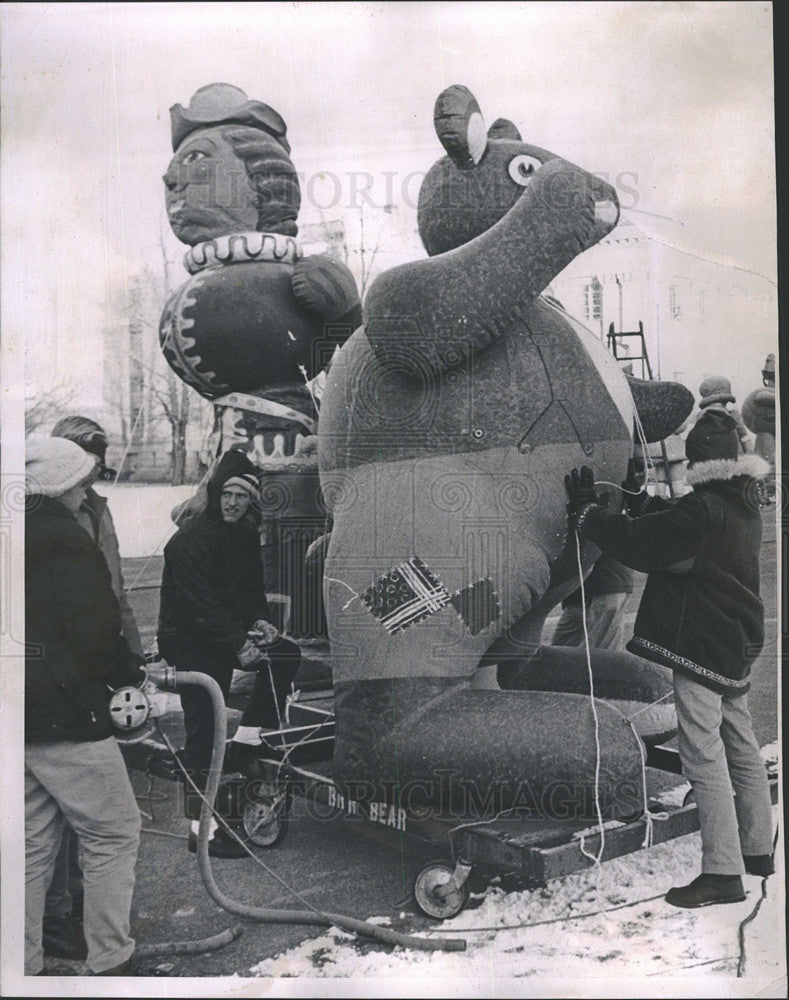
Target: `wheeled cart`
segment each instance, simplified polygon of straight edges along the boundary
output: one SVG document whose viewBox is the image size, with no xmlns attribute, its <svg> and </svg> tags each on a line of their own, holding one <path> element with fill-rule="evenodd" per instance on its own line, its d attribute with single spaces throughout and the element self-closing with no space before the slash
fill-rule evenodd
<svg viewBox="0 0 789 1000">
<path fill-rule="evenodd" d="M 454 916 L 466 905 L 471 885 L 498 876 L 513 876 L 526 887 L 536 888 L 590 866 L 600 850 L 600 830 L 590 819 L 558 819 L 511 813 L 479 818 L 419 816 L 391 803 L 354 801 L 343 796 L 331 778 L 331 760 L 334 738 L 334 722 L 330 697 L 289 704 L 286 727 L 266 735 L 260 758 L 260 780 L 253 784 L 242 807 L 243 825 L 249 841 L 260 847 L 274 847 L 286 832 L 291 796 L 300 795 L 320 804 L 322 813 L 349 816 L 391 832 L 398 842 L 411 839 L 434 844 L 447 858 L 424 867 L 414 880 L 414 900 L 428 917 L 444 919 Z M 694 832 L 699 826 L 695 802 L 676 798 L 684 784 L 677 751 L 666 745 L 648 748 L 646 764 L 647 789 L 652 828 L 651 841 L 654 845 Z M 601 862 L 636 852 L 645 845 L 647 819 L 643 816 L 629 823 L 606 822 Z M 771 778 L 772 801 L 777 801 L 777 779 Z"/>
</svg>

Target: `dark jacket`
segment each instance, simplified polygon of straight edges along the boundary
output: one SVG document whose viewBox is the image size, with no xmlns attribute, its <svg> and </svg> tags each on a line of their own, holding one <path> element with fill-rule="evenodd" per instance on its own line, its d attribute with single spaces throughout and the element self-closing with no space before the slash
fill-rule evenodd
<svg viewBox="0 0 789 1000">
<path fill-rule="evenodd" d="M 98 547 L 65 506 L 50 497 L 34 496 L 26 498 L 25 532 L 26 667 L 25 680 L 25 737 L 27 742 L 82 741 L 102 740 L 114 734 L 108 708 L 109 688 L 138 683 L 144 675 L 133 663 L 128 645 L 122 636 L 120 614 L 107 565 Z"/>
<path fill-rule="evenodd" d="M 626 645 L 629 651 L 682 672 L 708 688 L 724 693 L 743 693 L 748 691 L 750 667 L 762 648 L 764 636 L 764 610 L 759 594 L 759 559 L 762 530 L 761 515 L 754 496 L 752 475 L 765 475 L 766 465 L 757 455 L 744 455 L 738 460 L 717 460 L 694 464 L 686 476 L 694 490 L 661 510 L 653 510 L 636 519 L 596 506 L 587 507 L 579 521 L 579 531 L 606 552 L 632 568 L 649 574 L 635 623 L 633 639 Z"/>
<path fill-rule="evenodd" d="M 160 653 L 175 666 L 211 671 L 212 662 L 234 660 L 247 638 L 247 631 L 257 620 L 268 616 L 258 527 L 255 518 L 248 516 L 236 524 L 224 523 L 220 509 L 220 496 L 223 485 L 231 476 L 257 470 L 242 452 L 230 451 L 223 456 L 208 484 L 206 509 L 180 528 L 165 546 L 157 640 Z"/>
<path fill-rule="evenodd" d="M 75 518 L 86 529 L 97 544 L 105 559 L 110 573 L 113 589 L 119 604 L 121 619 L 121 630 L 133 653 L 141 663 L 145 660 L 140 633 L 126 593 L 122 570 L 117 535 L 107 500 L 91 487 L 87 490 L 86 499 Z"/>
</svg>

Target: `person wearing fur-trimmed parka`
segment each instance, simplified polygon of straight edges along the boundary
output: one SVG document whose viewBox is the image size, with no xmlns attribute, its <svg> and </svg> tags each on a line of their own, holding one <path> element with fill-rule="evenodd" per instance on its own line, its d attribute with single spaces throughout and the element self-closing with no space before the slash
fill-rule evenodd
<svg viewBox="0 0 789 1000">
<path fill-rule="evenodd" d="M 768 473 L 768 465 L 757 454 L 742 454 L 734 418 L 720 410 L 709 410 L 697 421 L 686 439 L 690 492 L 674 503 L 652 499 L 643 505 L 644 494 L 627 505 L 632 514 L 642 507 L 641 517 L 613 513 L 594 500 L 592 470 L 574 471 L 567 481 L 571 527 L 612 557 L 648 575 L 628 651 L 673 668 L 682 770 L 691 784 L 698 809 L 702 843 L 702 874 L 687 886 L 672 888 L 665 900 L 682 908 L 745 900 L 741 875 L 746 872 L 764 877 L 772 873 L 772 820 L 769 788 L 747 705 L 751 666 L 761 650 L 764 638 L 764 610 L 759 594 L 759 558 L 762 528 L 756 480 Z"/>
</svg>

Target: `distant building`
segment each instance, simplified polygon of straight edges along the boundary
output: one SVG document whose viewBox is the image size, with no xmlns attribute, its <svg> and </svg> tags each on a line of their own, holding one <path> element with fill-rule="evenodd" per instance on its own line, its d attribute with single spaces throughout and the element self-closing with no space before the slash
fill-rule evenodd
<svg viewBox="0 0 789 1000">
<path fill-rule="evenodd" d="M 680 381 L 697 394 L 700 382 L 708 373 L 728 376 L 739 401 L 760 383 L 760 372 L 764 357 L 777 343 L 776 288 L 766 279 L 723 259 L 713 259 L 646 232 L 644 228 L 626 219 L 606 238 L 571 263 L 551 284 L 551 291 L 568 310 L 604 340 L 612 322 L 616 331 L 634 331 L 642 321 L 654 376 Z M 640 365 L 636 362 L 634 375 L 641 376 Z M 636 341 L 631 352 L 636 353 Z"/>
</svg>

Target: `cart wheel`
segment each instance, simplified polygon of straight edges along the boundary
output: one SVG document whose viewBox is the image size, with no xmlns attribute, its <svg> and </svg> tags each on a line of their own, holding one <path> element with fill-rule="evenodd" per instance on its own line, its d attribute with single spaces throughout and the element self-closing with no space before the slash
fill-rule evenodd
<svg viewBox="0 0 789 1000">
<path fill-rule="evenodd" d="M 468 899 L 469 891 L 467 882 L 459 888 L 453 885 L 447 890 L 454 868 L 442 862 L 433 862 L 425 867 L 417 876 L 414 883 L 414 898 L 419 909 L 428 916 L 437 919 L 446 919 L 457 915 L 463 908 Z"/>
<path fill-rule="evenodd" d="M 244 830 L 250 842 L 259 847 L 269 848 L 274 846 L 280 841 L 286 830 L 287 824 L 285 805 L 285 793 L 272 797 L 262 796 L 246 804 L 243 813 L 243 824 Z"/>
</svg>

